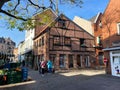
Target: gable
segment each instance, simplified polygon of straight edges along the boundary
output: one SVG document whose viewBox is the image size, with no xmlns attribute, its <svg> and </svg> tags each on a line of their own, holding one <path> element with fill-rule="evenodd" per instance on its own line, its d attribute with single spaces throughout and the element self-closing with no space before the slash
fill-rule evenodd
<svg viewBox="0 0 120 90">
<path fill-rule="evenodd" d="M 73 21 L 85 30 L 92 35 L 93 35 L 92 22 L 85 19 L 81 18 L 77 16 L 75 16 L 73 20 Z"/>
<path fill-rule="evenodd" d="M 50 34 L 59 35 L 60 36 L 62 34 L 68 37 L 73 37 L 84 38 L 82 37 L 87 38 L 93 39 L 94 37 L 79 26 L 71 20 L 64 15 L 62 13 L 58 18 L 54 26 L 54 28 L 53 26 L 51 30 L 53 31 L 49 31 L 52 33 Z M 65 21 L 65 27 L 60 27 L 59 24 L 59 20 L 61 20 Z"/>
</svg>

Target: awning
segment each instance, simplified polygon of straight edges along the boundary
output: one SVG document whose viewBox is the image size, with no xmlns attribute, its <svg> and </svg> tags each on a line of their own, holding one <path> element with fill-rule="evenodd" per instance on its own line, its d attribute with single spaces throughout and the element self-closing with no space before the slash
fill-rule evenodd
<svg viewBox="0 0 120 90">
<path fill-rule="evenodd" d="M 27 52 L 26 50 L 24 54 L 28 54 L 32 53 L 32 50 L 27 50 Z"/>
<path fill-rule="evenodd" d="M 120 50 L 120 47 L 113 47 L 111 48 L 106 48 L 102 50 L 104 51 L 109 51 Z"/>
</svg>

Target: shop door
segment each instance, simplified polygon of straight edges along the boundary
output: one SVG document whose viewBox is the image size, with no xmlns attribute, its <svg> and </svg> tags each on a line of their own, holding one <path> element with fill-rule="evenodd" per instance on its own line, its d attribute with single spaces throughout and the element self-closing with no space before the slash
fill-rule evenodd
<svg viewBox="0 0 120 90">
<path fill-rule="evenodd" d="M 119 76 L 120 78 L 120 56 L 112 56 L 111 65 L 112 75 L 115 76 Z"/>
<path fill-rule="evenodd" d="M 79 55 L 77 57 L 77 65 L 81 68 L 83 66 L 82 63 L 82 57 L 83 56 Z"/>
<path fill-rule="evenodd" d="M 55 61 L 56 57 L 56 55 L 54 54 L 50 54 L 50 59 L 52 62 L 54 67 L 55 65 L 56 67 L 56 61 L 55 63 L 56 59 Z"/>
<path fill-rule="evenodd" d="M 66 57 L 63 53 L 62 55 L 61 53 L 60 58 L 59 64 L 60 68 L 64 68 L 65 66 L 65 61 Z"/>
<path fill-rule="evenodd" d="M 85 56 L 85 67 L 90 67 L 90 63 L 89 56 Z"/>
<path fill-rule="evenodd" d="M 99 59 L 99 63 L 100 65 L 104 65 L 103 58 L 103 52 L 99 52 L 98 59 Z"/>
</svg>

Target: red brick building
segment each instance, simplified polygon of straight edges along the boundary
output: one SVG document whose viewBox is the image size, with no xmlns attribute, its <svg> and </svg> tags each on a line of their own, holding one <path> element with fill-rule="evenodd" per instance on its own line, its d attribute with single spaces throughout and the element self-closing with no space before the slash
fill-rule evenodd
<svg viewBox="0 0 120 90">
<path fill-rule="evenodd" d="M 35 54 L 34 65 L 36 66 L 39 60 L 43 60 L 43 59 L 47 60 L 51 59 L 56 69 L 60 69 L 79 68 L 93 67 L 94 66 L 95 58 L 95 49 L 93 48 L 94 42 L 94 37 L 87 32 L 79 26 L 69 19 L 69 18 L 62 14 L 58 16 L 50 9 L 48 9 L 39 14 L 44 14 L 49 16 L 50 23 L 49 21 L 46 23 L 41 25 L 37 25 L 35 29 L 34 47 L 34 56 Z M 36 16 L 37 19 L 40 16 Z M 39 19 L 41 20 L 40 17 Z"/>
<path fill-rule="evenodd" d="M 120 69 L 119 65 L 120 66 L 120 64 L 118 63 L 116 63 L 120 61 L 120 0 L 110 0 L 110 1 L 103 15 L 102 21 L 103 25 L 103 30 L 102 28 L 104 43 L 104 54 L 105 58 L 109 59 L 108 60 L 106 72 L 107 70 L 107 73 L 112 73 L 112 75 L 120 76 L 116 74 L 115 73 L 115 72 L 117 68 Z M 118 64 L 116 67 L 115 63 Z"/>
<path fill-rule="evenodd" d="M 92 25 L 94 33 L 95 41 L 95 45 L 92 46 L 95 48 L 96 56 L 95 54 L 96 60 L 96 67 L 99 68 L 101 67 L 99 66 L 104 66 L 103 60 L 104 54 L 102 48 L 103 50 L 103 44 L 102 31 L 102 22 L 101 24 L 102 13 L 98 13 L 96 16 L 91 19 L 92 23 Z"/>
<path fill-rule="evenodd" d="M 118 72 L 120 69 L 120 62 L 119 64 L 120 60 L 120 0 L 110 0 L 106 9 L 104 12 L 98 20 L 97 27 L 95 25 L 96 30 L 95 28 L 96 32 L 95 30 L 95 36 L 100 36 L 101 41 L 102 39 L 102 43 L 104 54 L 104 59 L 106 59 L 107 60 L 106 65 L 106 73 L 110 73 L 115 76 L 120 76 L 118 73 L 120 72 Z"/>
</svg>

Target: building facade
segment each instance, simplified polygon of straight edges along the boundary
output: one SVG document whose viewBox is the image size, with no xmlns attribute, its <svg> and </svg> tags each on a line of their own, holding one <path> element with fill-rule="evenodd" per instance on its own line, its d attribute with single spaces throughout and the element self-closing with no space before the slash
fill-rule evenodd
<svg viewBox="0 0 120 90">
<path fill-rule="evenodd" d="M 34 47 L 33 43 L 34 33 L 35 32 L 34 29 L 29 29 L 31 30 L 26 30 L 25 35 L 25 43 L 24 41 L 25 45 L 25 50 L 24 54 L 27 67 L 28 66 L 31 68 L 33 68 L 33 63 L 34 65 L 33 58 L 34 60 L 33 53 L 33 45 Z"/>
<path fill-rule="evenodd" d="M 102 22 L 101 24 L 102 13 L 98 13 L 96 16 L 91 19 L 93 29 L 94 33 L 95 41 L 95 45 L 93 47 L 95 48 L 96 54 L 96 67 L 97 65 L 99 69 L 100 67 L 101 66 L 105 66 L 103 59 L 104 60 L 103 46 L 103 39 L 102 35 L 103 37 L 102 28 Z"/>
<path fill-rule="evenodd" d="M 34 29 L 29 29 L 31 30 L 26 30 L 25 33 L 25 40 L 20 42 L 18 46 L 18 58 L 21 63 L 24 59 L 25 61 L 25 65 L 28 67 L 33 68 L 33 63 L 34 65 L 33 58 L 34 60 L 33 51 L 33 45 L 34 47 L 33 43 L 34 33 L 35 32 Z"/>
<path fill-rule="evenodd" d="M 13 52 L 14 58 L 14 62 L 18 62 L 18 48 L 14 48 Z"/>
<path fill-rule="evenodd" d="M 56 16 L 54 12 L 50 9 L 47 10 L 52 17 L 53 22 L 48 25 L 49 24 L 47 24 L 44 29 L 42 25 L 42 28 L 38 26 L 37 28 L 36 26 L 35 32 L 34 45 L 35 65 L 37 65 L 37 62 L 40 60 L 44 60 L 42 59 L 48 60 L 50 59 L 53 63 L 56 69 L 62 69 L 79 68 L 83 68 L 92 67 L 94 66 L 95 58 L 95 49 L 93 48 L 94 42 L 94 37 L 87 32 L 79 26 L 64 15 L 62 14 L 58 16 Z"/>
<path fill-rule="evenodd" d="M 22 41 L 18 44 L 18 61 L 23 62 L 21 61 L 25 60 L 25 54 L 24 56 L 25 50 L 25 43 L 26 42 Z"/>
<path fill-rule="evenodd" d="M 106 73 L 111 74 L 114 76 L 116 76 L 120 77 L 120 39 L 119 41 L 120 37 L 120 6 L 119 8 L 120 4 L 120 0 L 115 0 L 117 1 L 111 0 L 109 0 L 109 2 L 103 14 L 102 13 L 98 13 L 96 16 L 91 19 L 92 24 L 94 33 L 95 41 L 95 45 L 93 46 L 95 49 L 96 53 L 95 58 L 96 56 L 96 65 L 98 66 L 105 65 L 106 69 Z M 82 23 L 82 24 L 84 23 L 80 22 L 77 24 Z"/>
<path fill-rule="evenodd" d="M 101 21 L 102 13 L 98 13 L 98 14 L 94 16 L 94 17 L 89 20 L 84 19 L 77 16 L 74 17 L 73 21 L 81 27 L 92 35 L 94 36 L 94 40 L 95 42 L 93 46 L 94 49 L 95 47 L 95 53 L 96 51 L 95 56 L 96 59 L 95 62 L 96 69 L 100 69 L 102 65 L 103 68 L 104 64 L 103 59 L 104 55 L 103 54 L 103 49 L 102 51 L 103 47 L 102 42 L 102 36 L 101 38 L 102 34 L 101 25 L 100 27 L 101 23 L 100 24 Z"/>
<path fill-rule="evenodd" d="M 94 21 L 93 25 L 94 35 L 96 39 L 95 38 L 96 46 L 95 44 L 96 51 L 96 55 L 100 57 L 97 57 L 97 59 L 102 59 L 100 58 L 104 59 L 102 60 L 106 67 L 106 73 L 111 74 L 115 76 L 119 76 L 120 77 L 119 71 L 120 69 L 120 40 L 119 41 L 120 37 L 120 6 L 119 8 L 120 4 L 120 1 L 119 0 L 113 1 L 115 0 L 109 0 L 109 2 L 103 14 L 100 13 L 93 19 Z"/>
<path fill-rule="evenodd" d="M 104 52 L 104 56 L 107 60 L 106 67 L 106 73 L 109 73 L 115 76 L 119 76 L 120 77 L 119 71 L 120 69 L 120 62 L 119 64 L 120 60 L 120 6 L 119 8 L 120 4 L 120 0 L 115 0 L 117 1 L 111 0 L 110 0 L 108 5 L 106 9 L 103 14 L 102 19 L 102 35 L 103 33 L 102 37 L 104 41 L 103 44 L 104 50 L 103 48 Z"/>
<path fill-rule="evenodd" d="M 11 62 L 13 59 L 13 51 L 15 47 L 16 43 L 15 45 L 15 42 L 14 42 L 9 38 L 0 37 L 0 48 L 1 58 L 5 59 L 9 59 Z"/>
</svg>

